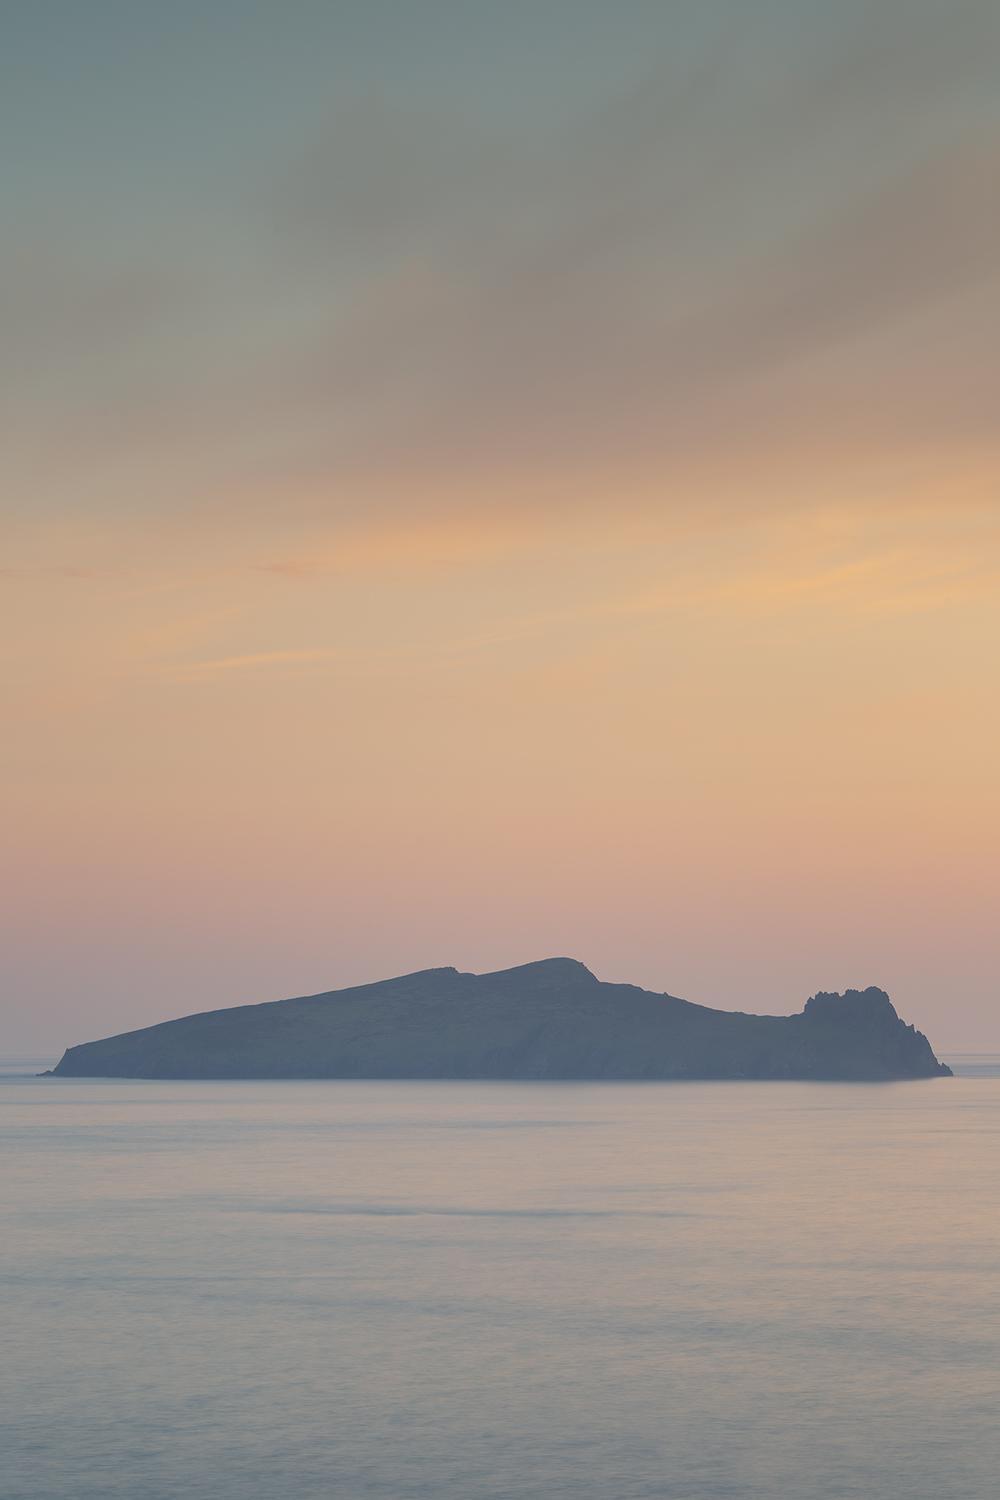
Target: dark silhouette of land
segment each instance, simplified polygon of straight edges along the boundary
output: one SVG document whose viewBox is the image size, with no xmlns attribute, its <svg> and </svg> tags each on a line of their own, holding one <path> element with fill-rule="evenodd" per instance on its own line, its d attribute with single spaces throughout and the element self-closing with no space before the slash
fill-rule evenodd
<svg viewBox="0 0 1000 1500">
<path fill-rule="evenodd" d="M 324 994 L 201 1013 L 67 1049 L 54 1075 L 176 1079 L 426 1079 L 589 1080 L 778 1079 L 883 1081 L 950 1075 L 924 1036 L 899 1018 L 887 995 L 877 988 L 813 996 L 798 1015 L 776 1017 L 719 1011 L 632 986 L 600 982 L 581 962 L 557 957 L 484 976 L 441 968 Z"/>
</svg>

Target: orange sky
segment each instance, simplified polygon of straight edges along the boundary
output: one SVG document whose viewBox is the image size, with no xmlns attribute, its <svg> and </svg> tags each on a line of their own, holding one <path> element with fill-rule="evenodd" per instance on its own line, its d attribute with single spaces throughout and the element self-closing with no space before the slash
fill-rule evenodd
<svg viewBox="0 0 1000 1500">
<path fill-rule="evenodd" d="M 14 330 L 0 587 L 3 599 L 5 953 L 0 1050 L 46 1050 L 208 1006 L 308 992 L 441 963 L 483 970 L 565 952 L 600 973 L 724 1007 L 792 1011 L 814 990 L 879 983 L 940 1048 L 1000 1047 L 997 921 L 1000 551 L 996 429 L 997 161 L 982 50 L 996 38 L 988 7 L 958 6 L 966 28 L 946 37 L 923 6 L 856 7 L 796 29 L 779 3 L 762 6 L 760 35 L 720 4 L 715 30 L 691 14 L 676 48 L 666 18 L 638 12 L 612 46 L 587 5 L 577 75 L 532 74 L 520 115 L 504 100 L 528 37 L 499 49 L 473 26 L 443 95 L 433 47 L 399 57 L 359 9 L 347 39 L 380 88 L 341 79 L 334 13 L 305 12 L 261 120 L 250 110 L 265 43 L 250 25 L 233 56 L 190 79 L 192 121 L 179 122 L 176 82 L 200 24 L 224 43 L 226 6 L 209 22 L 182 5 L 167 37 L 127 34 L 124 81 L 81 72 L 80 138 L 67 145 L 49 123 L 19 154 L 25 218 L 0 294 L 22 315 Z M 22 22 L 23 110 L 55 83 L 75 24 L 67 9 L 61 38 Z M 689 81 L 706 66 L 731 83 L 721 113 L 706 113 Z M 888 22 L 905 27 L 906 67 L 885 47 Z M 135 112 L 135 134 L 112 134 L 114 111 Z"/>
</svg>

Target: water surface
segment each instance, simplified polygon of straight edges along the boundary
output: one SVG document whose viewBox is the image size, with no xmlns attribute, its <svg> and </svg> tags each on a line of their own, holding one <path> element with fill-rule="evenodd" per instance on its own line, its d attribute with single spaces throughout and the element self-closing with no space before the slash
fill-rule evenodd
<svg viewBox="0 0 1000 1500">
<path fill-rule="evenodd" d="M 31 1079 L 27 1061 L 0 1070 L 0 1258 L 4 1332 L 0 1382 L 0 1491 L 6 1500 L 355 1500 L 723 1500 L 993 1500 L 1000 1466 L 1000 1068 L 963 1058 L 960 1078 L 897 1085 L 713 1084 L 148 1083 Z"/>
</svg>

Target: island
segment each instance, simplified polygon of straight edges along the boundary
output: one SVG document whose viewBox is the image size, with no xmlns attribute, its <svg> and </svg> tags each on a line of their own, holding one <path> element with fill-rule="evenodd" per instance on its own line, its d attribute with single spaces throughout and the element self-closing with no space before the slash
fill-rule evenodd
<svg viewBox="0 0 1000 1500">
<path fill-rule="evenodd" d="M 898 1016 L 887 994 L 878 988 L 814 995 L 799 1014 L 780 1016 L 721 1011 L 630 985 L 602 982 L 578 960 L 555 958 L 479 975 L 445 967 L 310 996 L 208 1011 L 68 1048 L 49 1076 L 154 1079 L 236 1079 L 767 1080 L 885 1081 L 950 1076 L 950 1069 L 938 1061 L 926 1037 Z"/>
</svg>

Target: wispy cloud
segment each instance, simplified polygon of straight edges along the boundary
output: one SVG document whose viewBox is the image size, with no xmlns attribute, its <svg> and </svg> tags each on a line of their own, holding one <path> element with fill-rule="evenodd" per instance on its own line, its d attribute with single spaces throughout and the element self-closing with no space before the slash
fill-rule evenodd
<svg viewBox="0 0 1000 1500">
<path fill-rule="evenodd" d="M 249 671 L 254 669 L 301 665 L 342 659 L 343 654 L 335 648 L 295 648 L 239 654 L 220 658 L 175 664 L 166 669 L 167 675 L 179 680 L 193 681 L 217 676 L 224 673 Z"/>
<path fill-rule="evenodd" d="M 990 393 L 1000 378 L 995 341 L 983 335 L 1000 301 L 995 76 L 1000 20 L 995 6 L 962 0 L 948 10 L 891 0 L 884 6 L 845 5 L 790 21 L 786 7 L 720 5 L 695 46 L 672 7 L 649 13 L 646 44 L 609 78 L 522 111 L 481 108 L 473 98 L 405 89 L 379 97 L 339 77 L 325 123 L 260 164 L 225 206 L 190 205 L 209 214 L 200 256 L 134 243 L 103 262 L 92 244 L 15 257 L 3 284 L 13 320 L 18 424 L 11 455 L 38 504 L 125 506 L 154 514 L 185 508 L 211 519 L 275 507 L 334 518 L 433 509 L 441 491 L 473 515 L 528 501 L 539 508 L 572 509 L 579 489 L 602 489 L 611 513 L 658 481 L 660 507 L 683 511 L 706 503 L 691 473 L 723 477 L 768 467 L 796 477 L 919 444 L 946 452 L 971 441 L 996 445 Z M 767 485 L 745 484 L 739 504 L 746 511 L 767 503 Z M 291 551 L 268 565 L 289 575 L 310 569 Z"/>
</svg>

